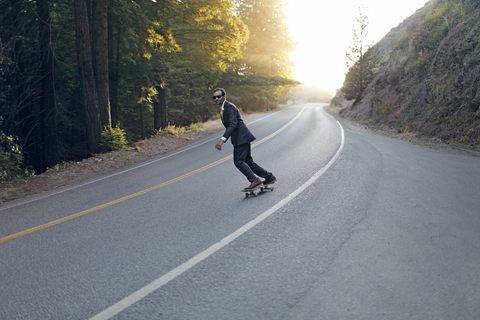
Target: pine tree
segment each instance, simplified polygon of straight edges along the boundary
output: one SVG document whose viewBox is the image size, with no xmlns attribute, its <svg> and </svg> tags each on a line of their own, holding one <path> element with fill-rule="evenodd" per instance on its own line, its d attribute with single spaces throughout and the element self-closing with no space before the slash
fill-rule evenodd
<svg viewBox="0 0 480 320">
<path fill-rule="evenodd" d="M 93 65 L 97 90 L 99 108 L 100 112 L 102 128 L 112 129 L 110 103 L 110 99 L 109 95 L 110 91 L 109 85 L 108 56 L 108 25 L 107 16 L 108 0 L 96 0 L 92 2 L 92 43 Z"/>
<path fill-rule="evenodd" d="M 86 115 L 86 126 L 88 153 L 93 154 L 99 151 L 99 144 L 102 128 L 101 124 L 100 111 L 98 103 L 98 98 L 94 74 L 92 55 L 90 36 L 90 28 L 88 19 L 87 0 L 74 0 L 74 7 L 76 26 L 77 54 L 81 86 L 82 88 L 83 102 Z"/>
<path fill-rule="evenodd" d="M 375 72 L 375 62 L 376 56 L 374 47 L 367 43 L 367 39 L 368 33 L 367 28 L 369 23 L 368 18 L 363 10 L 360 8 L 360 13 L 356 18 L 357 26 L 353 28 L 352 32 L 353 38 L 353 42 L 349 47 L 349 51 L 346 52 L 346 66 L 348 70 L 343 86 L 340 90 L 344 93 L 347 100 L 355 99 L 358 102 L 369 83 L 373 80 Z"/>
</svg>

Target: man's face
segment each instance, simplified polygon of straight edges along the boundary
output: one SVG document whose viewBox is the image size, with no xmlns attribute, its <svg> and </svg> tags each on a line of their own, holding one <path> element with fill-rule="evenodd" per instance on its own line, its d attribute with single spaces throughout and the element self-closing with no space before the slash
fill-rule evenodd
<svg viewBox="0 0 480 320">
<path fill-rule="evenodd" d="M 213 96 L 214 100 L 217 105 L 222 105 L 225 100 L 225 95 L 223 95 L 222 91 L 215 91 Z"/>
</svg>

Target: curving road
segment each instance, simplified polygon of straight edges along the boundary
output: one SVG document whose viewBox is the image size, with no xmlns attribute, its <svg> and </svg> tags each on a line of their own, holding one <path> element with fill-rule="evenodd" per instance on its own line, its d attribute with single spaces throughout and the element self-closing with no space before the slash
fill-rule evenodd
<svg viewBox="0 0 480 320">
<path fill-rule="evenodd" d="M 0 319 L 336 319 L 478 319 L 480 311 L 480 156 L 476 153 L 458 152 L 415 145 L 409 142 L 378 135 L 338 122 L 325 112 L 321 103 L 289 107 L 253 118 L 246 123 L 258 139 L 252 151 L 255 160 L 278 177 L 274 191 L 247 200 L 240 192 L 248 183 L 232 164 L 230 142 L 220 151 L 213 149 L 221 133 L 206 138 L 180 150 L 74 188 L 6 204 L 0 208 Z"/>
</svg>

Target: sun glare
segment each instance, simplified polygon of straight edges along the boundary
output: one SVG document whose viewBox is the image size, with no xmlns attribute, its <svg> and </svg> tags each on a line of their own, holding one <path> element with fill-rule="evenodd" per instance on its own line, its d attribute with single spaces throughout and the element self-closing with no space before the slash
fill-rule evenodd
<svg viewBox="0 0 480 320">
<path fill-rule="evenodd" d="M 369 37 L 372 43 L 376 43 L 383 38 L 386 34 L 418 9 L 424 6 L 427 0 L 406 0 L 395 3 L 379 0 L 366 0 L 362 1 L 350 0 L 331 1 L 327 2 L 315 0 L 296 0 L 290 2 L 285 8 L 291 33 L 295 38 L 297 45 L 294 55 L 295 66 L 294 70 L 297 79 L 305 84 L 323 87 L 334 91 L 342 86 L 346 71 L 345 66 L 345 54 L 352 39 L 352 29 L 360 7 L 363 7 L 370 22 L 368 27 Z"/>
</svg>

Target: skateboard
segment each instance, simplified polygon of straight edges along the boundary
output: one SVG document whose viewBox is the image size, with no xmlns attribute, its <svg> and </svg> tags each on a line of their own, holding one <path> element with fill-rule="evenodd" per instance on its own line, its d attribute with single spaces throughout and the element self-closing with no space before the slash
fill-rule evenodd
<svg viewBox="0 0 480 320">
<path fill-rule="evenodd" d="M 251 196 L 255 197 L 258 196 L 258 195 L 268 191 L 272 191 L 275 189 L 269 185 L 272 185 L 270 184 L 264 185 L 262 184 L 258 186 L 255 189 L 246 191 L 242 190 L 243 191 L 240 191 L 245 193 L 245 197 L 247 198 Z M 260 191 L 256 191 L 259 190 L 260 188 Z"/>
</svg>

